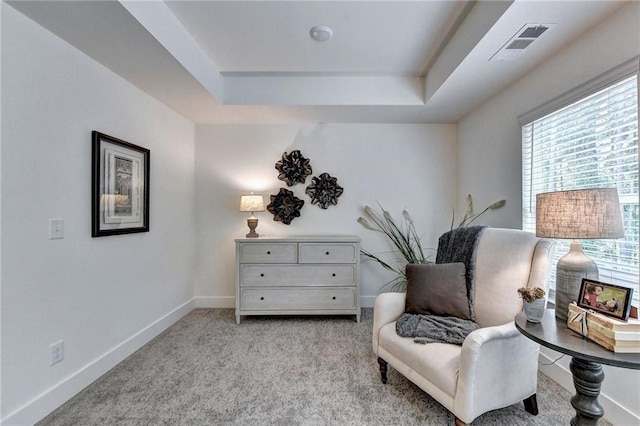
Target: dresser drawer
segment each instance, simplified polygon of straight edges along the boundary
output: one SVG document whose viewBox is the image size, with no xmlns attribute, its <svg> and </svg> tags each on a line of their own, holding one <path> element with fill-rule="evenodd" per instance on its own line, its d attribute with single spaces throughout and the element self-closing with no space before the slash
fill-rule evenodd
<svg viewBox="0 0 640 426">
<path fill-rule="evenodd" d="M 239 247 L 239 257 L 240 263 L 297 263 L 297 243 L 242 243 Z"/>
<path fill-rule="evenodd" d="M 346 243 L 299 243 L 299 263 L 356 263 L 359 254 L 358 252 L 357 245 Z"/>
<path fill-rule="evenodd" d="M 266 311 L 273 310 L 312 310 L 319 309 L 329 310 L 354 309 L 356 305 L 355 292 L 354 288 L 316 288 L 294 289 L 276 289 L 272 288 L 266 289 L 249 288 L 241 290 L 240 310 Z"/>
<path fill-rule="evenodd" d="M 331 287 L 338 286 L 356 286 L 356 265 L 348 264 L 326 265 L 275 265 L 271 264 L 257 265 L 249 265 L 245 264 L 240 267 L 240 287 L 272 286 L 327 286 Z"/>
</svg>

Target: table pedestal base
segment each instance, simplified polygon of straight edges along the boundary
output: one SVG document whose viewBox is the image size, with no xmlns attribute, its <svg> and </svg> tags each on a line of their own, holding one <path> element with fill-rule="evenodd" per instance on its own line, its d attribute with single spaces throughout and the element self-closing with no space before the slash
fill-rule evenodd
<svg viewBox="0 0 640 426">
<path fill-rule="evenodd" d="M 573 357 L 570 365 L 570 369 L 573 375 L 573 379 L 576 393 L 571 399 L 571 404 L 576 411 L 576 416 L 571 419 L 571 426 L 597 425 L 600 418 L 604 415 L 604 411 L 597 400 L 600 393 L 601 384 L 604 379 L 604 373 L 601 364 Z"/>
</svg>

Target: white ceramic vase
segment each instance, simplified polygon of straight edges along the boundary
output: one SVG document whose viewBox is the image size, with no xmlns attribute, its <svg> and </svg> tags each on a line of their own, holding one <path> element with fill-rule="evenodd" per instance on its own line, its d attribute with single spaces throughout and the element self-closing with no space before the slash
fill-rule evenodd
<svg viewBox="0 0 640 426">
<path fill-rule="evenodd" d="M 527 318 L 527 321 L 535 323 L 539 323 L 543 316 L 546 305 L 546 299 L 542 298 L 543 299 L 538 299 L 531 302 L 523 302 L 524 307 L 524 311 Z"/>
</svg>

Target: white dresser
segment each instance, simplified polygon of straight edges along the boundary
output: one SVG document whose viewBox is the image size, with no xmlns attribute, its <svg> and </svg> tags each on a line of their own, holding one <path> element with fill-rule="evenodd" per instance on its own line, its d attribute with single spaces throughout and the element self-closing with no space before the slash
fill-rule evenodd
<svg viewBox="0 0 640 426">
<path fill-rule="evenodd" d="M 236 321 L 239 325 L 241 315 L 272 315 L 333 314 L 356 315 L 356 321 L 360 322 L 359 270 L 360 238 L 356 236 L 307 236 L 303 237 L 263 238 L 236 239 Z"/>
</svg>

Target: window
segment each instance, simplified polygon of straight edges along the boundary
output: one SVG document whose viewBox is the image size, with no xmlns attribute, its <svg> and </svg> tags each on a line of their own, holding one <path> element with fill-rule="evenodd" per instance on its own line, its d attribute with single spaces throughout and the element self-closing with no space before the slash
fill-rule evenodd
<svg viewBox="0 0 640 426">
<path fill-rule="evenodd" d="M 625 232 L 625 238 L 608 240 L 583 240 L 583 249 L 598 265 L 602 281 L 634 288 L 634 305 L 638 307 L 639 247 L 639 219 L 638 130 L 638 58 L 623 66 L 521 117 L 523 148 L 523 229 L 535 232 L 535 196 L 539 193 L 574 189 L 616 187 L 619 194 Z M 569 251 L 570 240 L 558 240 L 550 288 L 555 288 L 555 262 Z"/>
</svg>

